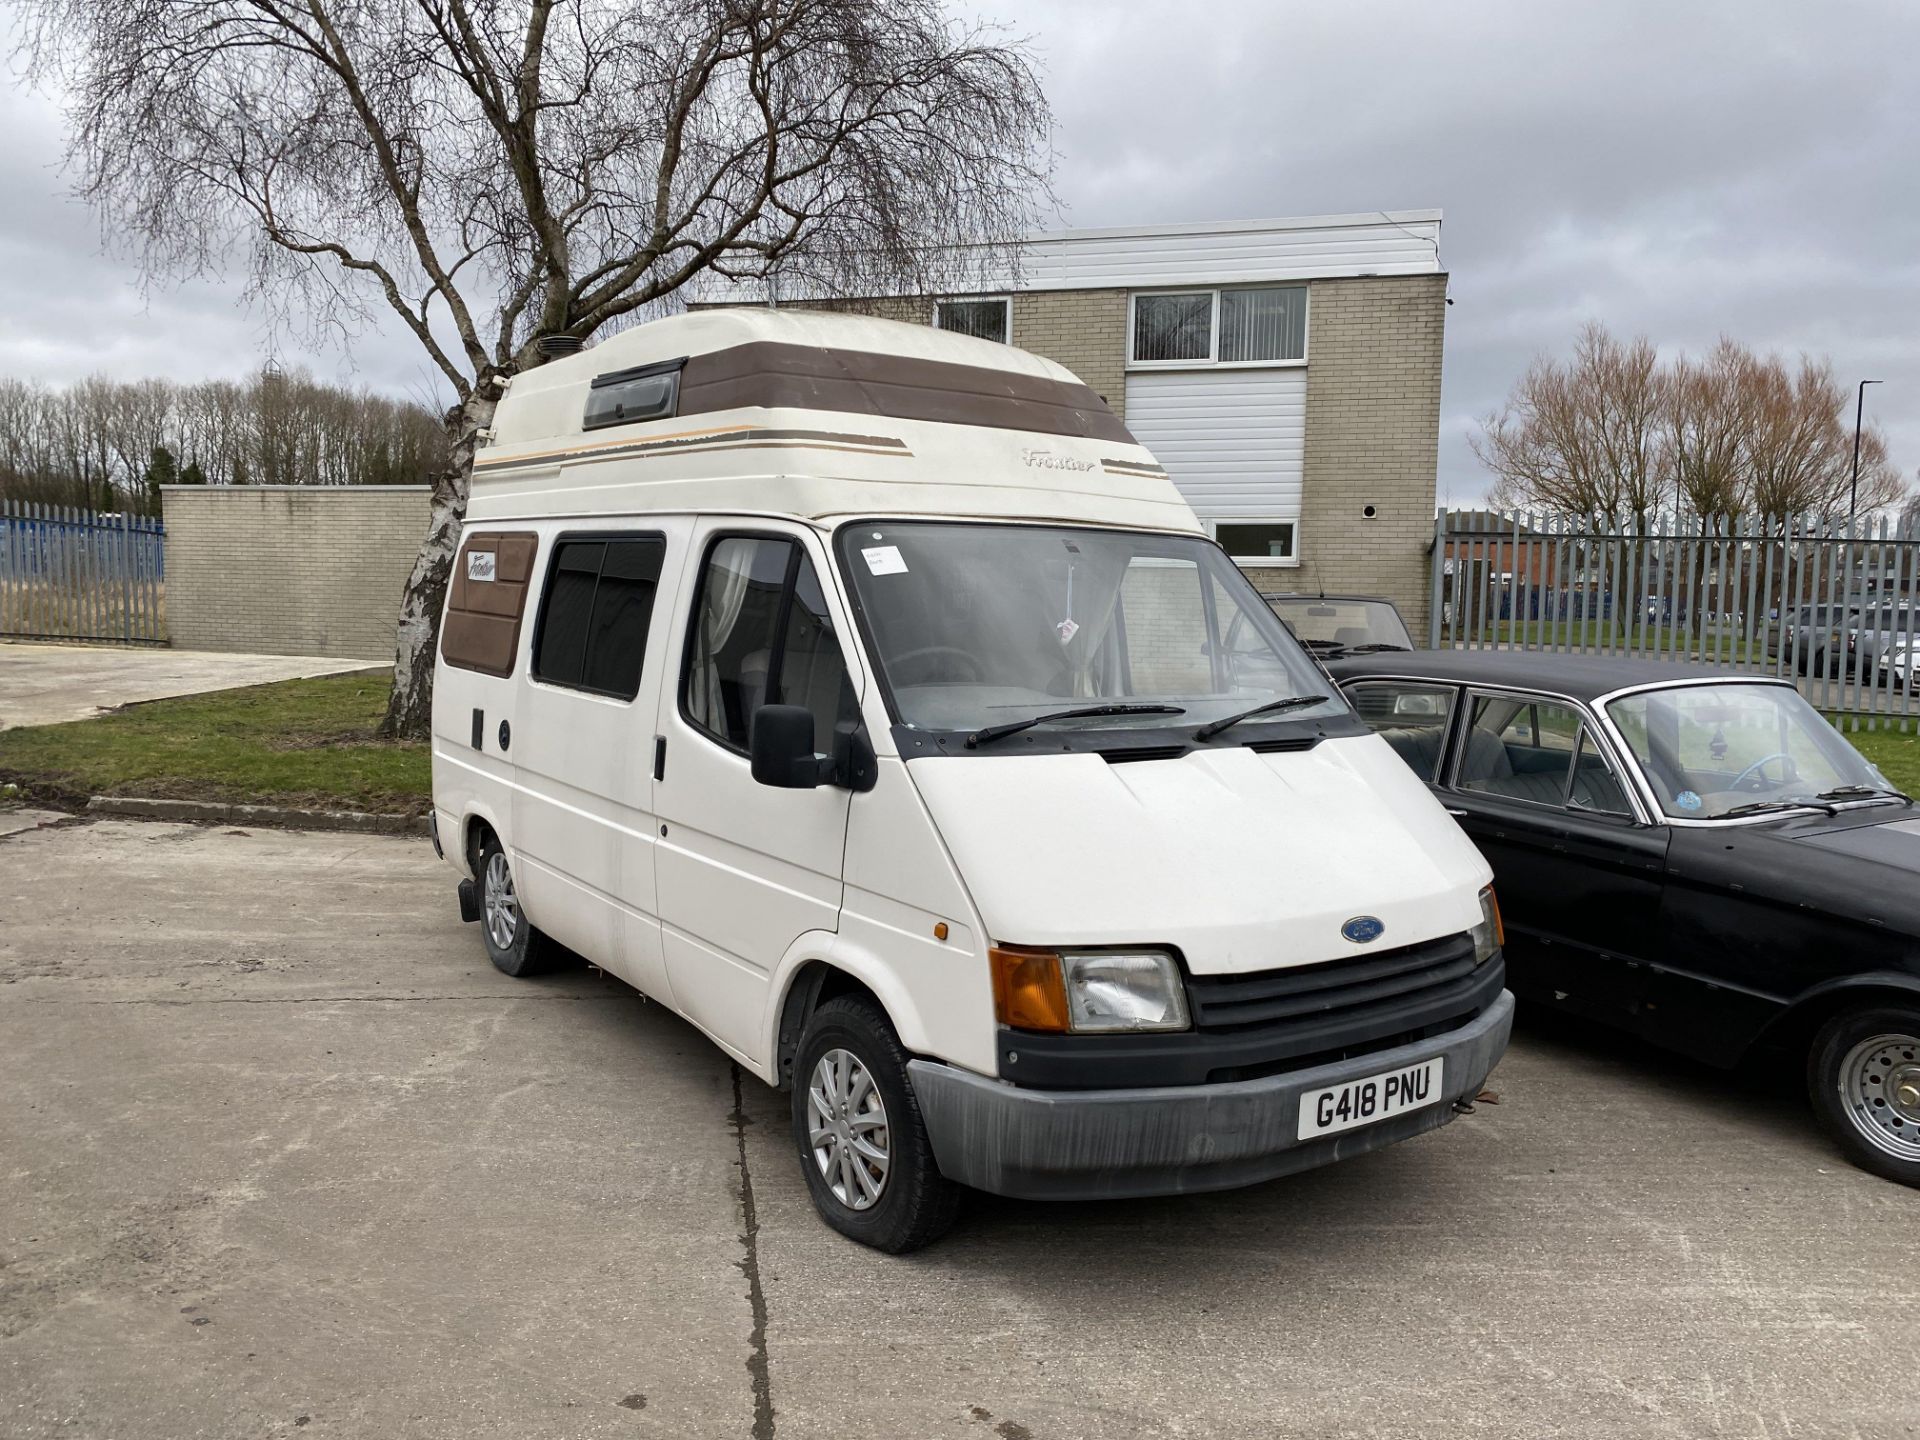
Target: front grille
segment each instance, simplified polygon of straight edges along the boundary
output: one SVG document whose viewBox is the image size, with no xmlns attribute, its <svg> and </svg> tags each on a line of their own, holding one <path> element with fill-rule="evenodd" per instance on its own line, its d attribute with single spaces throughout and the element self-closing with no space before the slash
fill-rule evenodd
<svg viewBox="0 0 1920 1440">
<path fill-rule="evenodd" d="M 1281 1022 L 1363 1016 L 1372 1011 L 1403 1013 L 1406 1006 L 1452 988 L 1475 970 L 1472 936 L 1461 934 L 1413 946 L 1311 965 L 1244 974 L 1191 976 L 1187 985 L 1196 1029 L 1229 1032 Z"/>
<path fill-rule="evenodd" d="M 998 1034 L 1002 1076 L 1015 1085 L 1059 1089 L 1098 1089 L 1243 1081 L 1307 1069 L 1442 1035 L 1467 1023 L 1498 999 L 1504 984 L 1504 966 L 1497 956 L 1476 967 L 1471 936 L 1461 934 L 1423 944 L 1304 966 L 1235 975 L 1191 975 L 1186 979 L 1193 1029 L 1174 1033 L 1095 1035 L 1046 1035 L 1003 1028 Z"/>
</svg>

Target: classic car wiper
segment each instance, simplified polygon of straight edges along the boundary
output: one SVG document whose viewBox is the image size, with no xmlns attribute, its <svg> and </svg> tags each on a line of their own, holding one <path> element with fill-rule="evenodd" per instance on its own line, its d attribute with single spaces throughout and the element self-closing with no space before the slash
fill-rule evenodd
<svg viewBox="0 0 1920 1440">
<path fill-rule="evenodd" d="M 1345 653 L 1350 654 L 1363 654 L 1385 652 L 1407 652 L 1409 647 L 1391 643 L 1370 643 L 1347 647 Z"/>
<path fill-rule="evenodd" d="M 1800 800 L 1772 800 L 1752 802 L 1733 807 L 1711 818 L 1726 818 L 1799 809 L 1816 809 L 1833 816 L 1838 813 L 1837 808 L 1830 804 L 1821 803 L 1818 798 L 1811 797 Z"/>
<path fill-rule="evenodd" d="M 982 728 L 968 735 L 964 742 L 968 749 L 1029 729 L 1042 723 L 1066 719 L 1134 714 L 1185 714 L 1184 707 L 1162 704 L 1117 704 L 1076 708 L 1057 711 L 1030 718 Z"/>
<path fill-rule="evenodd" d="M 1307 695 L 1281 698 L 1207 724 L 1194 733 L 1194 740 L 1206 740 L 1245 720 L 1259 716 L 1324 703 L 1329 697 L 1325 695 Z"/>
<path fill-rule="evenodd" d="M 1845 785 L 1819 793 L 1816 798 L 1825 801 L 1837 801 L 1880 798 L 1896 799 L 1909 805 L 1914 803 L 1911 797 L 1897 790 L 1860 785 Z"/>
</svg>

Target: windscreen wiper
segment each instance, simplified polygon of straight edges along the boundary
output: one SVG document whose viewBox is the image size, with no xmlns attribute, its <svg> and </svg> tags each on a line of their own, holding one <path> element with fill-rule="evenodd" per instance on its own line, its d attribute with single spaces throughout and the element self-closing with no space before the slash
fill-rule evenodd
<svg viewBox="0 0 1920 1440">
<path fill-rule="evenodd" d="M 1325 695 L 1306 695 L 1278 699 L 1207 724 L 1195 732 L 1193 738 L 1198 741 L 1206 740 L 1245 720 L 1262 715 L 1311 706 L 1327 701 L 1329 697 Z"/>
<path fill-rule="evenodd" d="M 1026 719 L 986 727 L 967 735 L 965 742 L 966 748 L 973 748 L 1048 722 L 1067 719 L 1135 714 L 1185 714 L 1184 707 L 1162 704 L 1116 704 L 1061 710 Z"/>
<path fill-rule="evenodd" d="M 1384 652 L 1407 652 L 1409 647 L 1391 643 L 1368 643 L 1344 648 L 1346 654 L 1364 654 Z"/>
<path fill-rule="evenodd" d="M 1845 785 L 1819 793 L 1816 798 L 1827 801 L 1884 798 L 1896 799 L 1910 805 L 1914 803 L 1911 797 L 1897 790 L 1860 785 Z"/>
<path fill-rule="evenodd" d="M 1801 809 L 1816 809 L 1833 816 L 1838 813 L 1836 807 L 1823 803 L 1816 797 L 1797 800 L 1771 800 L 1752 802 L 1733 807 L 1711 818 L 1720 819 Z"/>
</svg>

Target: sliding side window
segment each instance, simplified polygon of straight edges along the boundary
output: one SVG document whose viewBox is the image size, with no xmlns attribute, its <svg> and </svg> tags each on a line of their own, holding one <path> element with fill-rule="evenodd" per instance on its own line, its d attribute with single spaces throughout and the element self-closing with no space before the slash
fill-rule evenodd
<svg viewBox="0 0 1920 1440">
<path fill-rule="evenodd" d="M 556 546 L 534 643 L 533 674 L 536 680 L 629 701 L 636 697 L 665 548 L 663 536 L 620 536 L 592 538 L 563 537 Z"/>
</svg>

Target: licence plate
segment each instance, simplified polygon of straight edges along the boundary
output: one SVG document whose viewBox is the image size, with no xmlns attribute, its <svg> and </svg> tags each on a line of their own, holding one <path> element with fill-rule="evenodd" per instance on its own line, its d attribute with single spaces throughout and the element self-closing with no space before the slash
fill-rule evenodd
<svg viewBox="0 0 1920 1440">
<path fill-rule="evenodd" d="M 1365 1125 L 1433 1103 L 1442 1095 L 1443 1056 L 1428 1061 L 1302 1095 L 1300 1103 L 1297 1139 L 1306 1140 Z"/>
</svg>

